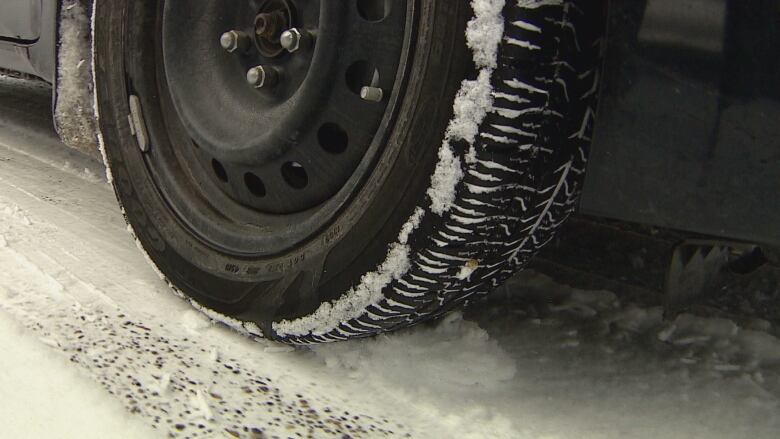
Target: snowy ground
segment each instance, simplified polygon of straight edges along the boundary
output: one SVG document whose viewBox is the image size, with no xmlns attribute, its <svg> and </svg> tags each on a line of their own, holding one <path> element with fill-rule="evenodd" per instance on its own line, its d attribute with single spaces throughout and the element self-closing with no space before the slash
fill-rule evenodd
<svg viewBox="0 0 780 439">
<path fill-rule="evenodd" d="M 48 90 L 7 80 L 0 82 L 0 347 L 0 421 L 3 437 L 318 437 L 523 438 L 775 438 L 780 428 L 780 344 L 778 326 L 741 311 L 737 319 L 686 314 L 665 322 L 658 307 L 636 304 L 607 291 L 577 291 L 536 273 L 523 273 L 489 301 L 439 322 L 371 340 L 296 350 L 259 340 L 252 341 L 211 323 L 169 292 L 133 245 L 98 164 L 61 147 L 50 129 Z"/>
</svg>

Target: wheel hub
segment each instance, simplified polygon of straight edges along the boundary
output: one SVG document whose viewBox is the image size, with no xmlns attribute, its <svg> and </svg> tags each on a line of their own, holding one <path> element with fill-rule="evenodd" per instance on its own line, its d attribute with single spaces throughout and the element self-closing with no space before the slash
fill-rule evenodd
<svg viewBox="0 0 780 439">
<path fill-rule="evenodd" d="M 243 1 L 202 0 L 195 2 L 165 1 L 162 24 L 162 51 L 167 85 L 183 129 L 191 140 L 190 147 L 197 158 L 200 172 L 223 192 L 242 205 L 263 213 L 288 214 L 315 208 L 338 193 L 359 168 L 372 142 L 381 140 L 386 128 L 382 122 L 388 110 L 389 97 L 402 81 L 401 65 L 408 8 L 405 1 L 370 0 L 342 1 L 285 0 Z"/>
<path fill-rule="evenodd" d="M 270 58 L 278 56 L 282 54 L 284 49 L 280 42 L 280 37 L 283 32 L 292 27 L 293 15 L 290 2 L 283 0 L 268 0 L 261 6 L 260 11 L 255 18 L 254 23 L 254 41 L 257 49 L 262 55 Z"/>
</svg>

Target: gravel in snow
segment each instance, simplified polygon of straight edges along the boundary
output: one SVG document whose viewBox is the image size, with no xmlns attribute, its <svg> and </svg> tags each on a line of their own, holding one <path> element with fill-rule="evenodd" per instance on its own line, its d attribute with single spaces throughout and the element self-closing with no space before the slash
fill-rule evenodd
<svg viewBox="0 0 780 439">
<path fill-rule="evenodd" d="M 51 437 L 92 439 L 105 438 L 104 432 L 121 431 L 124 438 L 147 438 L 154 434 L 152 429 L 137 417 L 128 416 L 119 400 L 106 398 L 104 389 L 79 370 L 68 366 L 67 359 L 54 356 L 51 347 L 59 348 L 52 339 L 38 338 L 0 311 L 0 344 L 3 348 L 3 353 L 0 357 L 0 397 L 3 402 L 0 412 L 0 423 L 2 427 L 2 437 L 13 438 Z M 84 431 L 83 425 L 92 425 L 88 432 Z"/>
</svg>

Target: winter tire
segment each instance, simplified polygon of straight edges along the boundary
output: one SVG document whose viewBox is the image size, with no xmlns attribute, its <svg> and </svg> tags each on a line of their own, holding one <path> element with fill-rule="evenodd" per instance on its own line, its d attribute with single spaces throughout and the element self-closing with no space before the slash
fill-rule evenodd
<svg viewBox="0 0 780 439">
<path fill-rule="evenodd" d="M 213 317 L 245 332 L 297 345 L 376 335 L 429 319 L 487 293 L 528 262 L 573 210 L 582 184 L 595 113 L 605 10 L 602 2 L 551 0 L 475 1 L 429 0 L 305 2 L 291 0 L 95 1 L 95 87 L 102 148 L 112 182 L 131 229 L 148 256 L 172 287 Z"/>
</svg>

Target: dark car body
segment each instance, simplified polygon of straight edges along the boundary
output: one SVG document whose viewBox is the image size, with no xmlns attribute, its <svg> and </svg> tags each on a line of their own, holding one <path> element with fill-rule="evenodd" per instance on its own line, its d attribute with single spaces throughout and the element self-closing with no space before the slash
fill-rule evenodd
<svg viewBox="0 0 780 439">
<path fill-rule="evenodd" d="M 780 246 L 780 201 L 776 200 L 780 182 L 780 0 L 635 0 L 611 2 L 611 17 L 600 113 L 580 213 L 741 241 Z M 57 19 L 66 4 L 56 0 L 5 0 L 0 8 L 0 67 L 32 74 L 56 84 L 59 28 L 68 24 Z M 88 0 L 70 0 L 83 4 L 90 10 Z"/>
<path fill-rule="evenodd" d="M 57 18 L 59 11 L 59 2 L 55 0 L 4 0 L 0 8 L 0 67 L 12 70 L 36 75 L 50 82 L 54 82 L 56 75 L 56 68 L 57 52 L 56 48 L 57 36 Z"/>
</svg>

